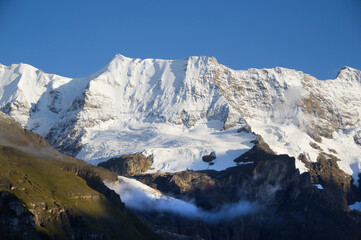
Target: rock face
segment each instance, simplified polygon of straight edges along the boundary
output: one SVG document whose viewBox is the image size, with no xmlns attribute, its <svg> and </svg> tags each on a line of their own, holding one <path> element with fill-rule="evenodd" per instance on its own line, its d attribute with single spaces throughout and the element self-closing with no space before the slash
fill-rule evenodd
<svg viewBox="0 0 361 240">
<path fill-rule="evenodd" d="M 273 154 L 267 145 L 260 139 L 254 148 L 241 156 L 247 163 L 219 172 L 210 170 L 206 171 L 194 171 L 190 170 L 182 172 L 172 173 L 165 173 L 143 174 L 135 176 L 136 179 L 162 192 L 179 198 L 194 199 L 196 204 L 206 209 L 214 209 L 221 204 L 226 203 L 238 202 L 239 200 L 246 199 L 250 201 L 256 201 L 266 205 L 273 203 L 278 191 L 280 192 L 292 189 L 292 186 L 301 185 L 305 188 L 310 189 L 309 195 L 315 190 L 307 174 L 300 176 L 298 171 L 295 167 L 295 162 L 294 158 L 284 155 L 277 155 Z M 299 196 L 300 190 L 289 194 L 295 197 Z M 237 161 L 243 162 L 239 158 Z"/>
<path fill-rule="evenodd" d="M 195 147 L 186 145 L 183 139 L 178 142 L 170 138 L 169 130 L 162 131 L 165 127 L 179 129 L 183 131 L 204 125 L 211 126 L 214 122 L 218 123 L 217 130 L 227 129 L 240 123 L 247 124 L 256 134 L 261 135 L 277 154 L 287 154 L 296 158 L 296 166 L 302 171 L 306 170 L 305 166 L 297 157 L 303 152 L 308 160 L 316 162 L 321 149 L 328 154 L 334 154 L 339 160 L 339 167 L 356 180 L 360 170 L 358 166 L 361 151 L 358 138 L 361 127 L 360 117 L 361 113 L 361 72 L 347 67 L 343 68 L 334 80 L 320 81 L 313 77 L 299 71 L 281 68 L 267 69 L 251 69 L 243 71 L 236 71 L 219 64 L 215 58 L 203 57 L 192 57 L 182 60 L 132 59 L 117 54 L 103 69 L 87 77 L 72 79 L 45 73 L 26 64 L 0 66 L 0 107 L 2 111 L 12 116 L 25 127 L 42 135 L 53 146 L 64 153 L 97 163 L 111 158 L 146 150 L 156 160 L 170 155 L 169 151 L 176 151 L 181 161 L 191 158 L 201 161 L 202 156 L 216 150 L 217 144 L 211 139 L 206 145 L 204 139 Z M 308 143 L 317 141 L 320 148 L 315 148 Z M 350 149 L 346 151 L 343 144 L 348 144 Z M 337 154 L 328 151 L 328 149 L 335 149 Z M 193 141 L 195 146 L 197 138 L 195 133 Z M 160 135 L 164 141 L 160 142 Z"/>
<path fill-rule="evenodd" d="M 0 66 L 0 109 L 27 129 L 34 130 L 60 151 L 95 163 L 112 159 L 101 165 L 123 175 L 132 176 L 164 193 L 180 198 L 193 199 L 197 206 L 207 210 L 214 210 L 226 203 L 236 203 L 243 199 L 258 203 L 260 207 L 256 213 L 211 225 L 200 221 L 167 214 L 150 212 L 136 213 L 157 232 L 170 239 L 360 239 L 360 212 L 349 210 L 348 204 L 361 200 L 361 190 L 351 183 L 359 183 L 360 164 L 361 100 L 361 72 L 351 68 L 343 68 L 334 80 L 321 81 L 300 71 L 281 68 L 236 71 L 219 64 L 213 57 L 191 57 L 183 60 L 131 59 L 117 54 L 103 69 L 87 77 L 72 79 L 45 73 L 26 64 Z M 48 237 L 54 234 L 60 238 L 90 239 L 95 238 L 122 238 L 126 236 L 133 239 L 158 238 L 133 216 L 125 212 L 124 205 L 115 194 L 104 186 L 103 181 L 115 181 L 116 175 L 102 168 L 93 166 L 54 151 L 42 137 L 21 128 L 9 117 L 0 113 L 0 174 L 1 186 L 12 186 L 0 189 L 16 196 L 33 215 L 37 231 Z M 135 152 L 153 155 L 153 160 L 139 154 L 128 155 Z M 215 168 L 223 163 L 222 171 L 202 170 Z M 10 221 L 4 221 L 6 233 L 10 227 Z M 214 165 L 202 162 L 202 155 L 208 161 Z M 212 160 L 212 152 L 216 152 L 217 158 Z M 174 162 L 178 168 L 170 167 Z"/>
<path fill-rule="evenodd" d="M 361 131 L 358 131 L 354 136 L 354 140 L 356 144 L 361 145 Z"/>
<path fill-rule="evenodd" d="M 24 203 L 20 201 L 17 197 L 9 192 L 5 191 L 0 191 L 0 231 L 2 239 L 40 239 L 36 231 L 35 225 L 34 216 L 27 208 Z"/>
<path fill-rule="evenodd" d="M 202 156 L 202 160 L 205 162 L 209 163 L 213 161 L 215 158 L 216 160 L 216 153 L 214 152 L 212 152 L 208 155 Z"/>
<path fill-rule="evenodd" d="M 213 171 L 189 171 L 174 173 L 146 174 L 135 176 L 138 180 L 169 195 L 185 199 L 193 199 L 197 205 L 205 209 L 216 209 L 226 203 L 236 202 L 243 199 L 255 201 L 259 204 L 259 210 L 249 215 L 236 217 L 230 221 L 223 221 L 212 224 L 206 223 L 196 219 L 182 217 L 175 215 L 153 212 L 137 212 L 137 215 L 157 232 L 167 239 L 267 239 L 358 239 L 361 235 L 360 228 L 361 224 L 359 212 L 350 212 L 347 205 L 348 201 L 361 191 L 351 188 L 352 179 L 339 169 L 335 163 L 335 159 L 330 159 L 326 156 L 320 156 L 317 163 L 306 163 L 314 165 L 309 173 L 300 174 L 295 167 L 295 159 L 285 155 L 275 155 L 260 137 L 258 142 L 253 149 L 236 161 L 243 162 L 253 162 L 219 172 Z M 315 186 L 316 182 L 322 184 L 322 190 Z"/>
<path fill-rule="evenodd" d="M 123 176 L 133 176 L 147 171 L 151 168 L 152 162 L 152 156 L 147 157 L 140 153 L 135 153 L 137 154 L 125 155 L 124 155 L 118 158 L 113 158 L 99 164 L 98 166 L 108 169 L 111 171 Z"/>
<path fill-rule="evenodd" d="M 109 159 L 103 166 L 125 176 L 131 176 L 164 193 L 183 199 L 193 199 L 197 206 L 212 211 L 226 204 L 233 204 L 243 200 L 257 202 L 259 209 L 252 214 L 213 224 L 163 213 L 143 212 L 135 213 L 158 233 L 169 239 L 360 239 L 360 212 L 349 210 L 348 204 L 361 200 L 361 190 L 351 183 L 356 183 L 360 172 L 361 90 L 361 71 L 349 68 L 343 68 L 334 80 L 321 81 L 302 72 L 283 68 L 236 71 L 219 64 L 213 57 L 191 57 L 183 60 L 131 59 L 117 54 L 103 69 L 87 77 L 72 79 L 45 73 L 26 64 L 0 66 L 0 108 L 23 126 L 40 134 L 53 146 L 64 153 L 96 163 Z M 20 127 L 8 116 L 0 113 L 0 180 L 1 202 L 9 211 L 1 221 L 1 230 L 11 237 L 22 237 L 22 232 L 13 229 L 17 222 L 24 223 L 30 236 L 35 225 L 38 236 L 68 239 L 158 239 L 156 235 L 125 210 L 123 203 L 114 192 L 105 187 L 103 181 L 116 181 L 116 174 L 61 154 L 50 147 L 42 137 Z M 228 151 L 233 157 L 227 159 L 235 166 L 221 171 L 207 170 L 164 173 L 170 163 L 176 161 L 182 164 L 182 169 L 192 168 L 194 162 L 203 164 L 199 169 L 212 168 L 201 160 L 203 155 L 216 166 Z M 152 159 L 139 154 L 122 156 L 133 152 L 153 153 L 153 164 L 164 157 L 169 157 L 169 162 L 158 162 L 157 169 L 151 169 Z M 222 143 L 230 139 L 229 144 L 241 143 L 229 149 Z M 217 158 L 211 160 L 212 152 L 216 152 Z M 157 172 L 150 175 L 144 171 Z M 242 147 L 242 153 L 237 152 Z"/>
</svg>

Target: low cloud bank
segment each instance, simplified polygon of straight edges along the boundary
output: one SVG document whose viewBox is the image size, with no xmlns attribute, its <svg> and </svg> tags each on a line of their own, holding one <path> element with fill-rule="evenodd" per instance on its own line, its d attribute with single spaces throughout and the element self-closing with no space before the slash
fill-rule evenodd
<svg viewBox="0 0 361 240">
<path fill-rule="evenodd" d="M 219 208 L 213 211 L 206 211 L 198 207 L 192 203 L 181 200 L 171 197 L 163 195 L 159 192 L 143 184 L 136 180 L 123 177 L 119 177 L 119 183 L 115 184 L 107 184 L 108 187 L 112 189 L 120 195 L 121 200 L 125 203 L 128 208 L 144 211 L 151 211 L 168 212 L 189 218 L 198 219 L 208 222 L 216 222 L 220 221 L 231 220 L 236 217 L 250 214 L 257 211 L 259 208 L 258 204 L 247 201 L 239 201 L 238 203 L 226 204 L 223 205 Z"/>
</svg>

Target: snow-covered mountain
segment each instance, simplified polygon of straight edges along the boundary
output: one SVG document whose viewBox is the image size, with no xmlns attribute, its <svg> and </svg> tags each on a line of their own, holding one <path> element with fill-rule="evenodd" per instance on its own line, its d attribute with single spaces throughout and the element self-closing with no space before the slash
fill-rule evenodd
<svg viewBox="0 0 361 240">
<path fill-rule="evenodd" d="M 53 146 L 63 152 L 94 163 L 127 153 L 142 152 L 147 155 L 153 154 L 153 171 L 177 171 L 187 169 L 214 169 L 218 170 L 235 165 L 233 160 L 253 146 L 254 134 L 237 130 L 248 125 L 254 133 L 261 135 L 275 152 L 296 157 L 303 153 L 310 161 L 316 161 L 318 154 L 322 152 L 334 155 L 340 159 L 338 164 L 342 170 L 356 178 L 361 168 L 361 71 L 346 67 L 342 69 L 336 79 L 322 81 L 302 72 L 283 68 L 237 71 L 217 63 L 216 58 L 202 57 L 191 57 L 183 60 L 133 59 L 117 54 L 103 69 L 87 77 L 73 79 L 45 73 L 27 64 L 0 66 L 0 107 L 2 111 L 12 116 L 21 124 L 45 137 Z M 212 166 L 202 161 L 202 156 L 215 152 L 217 157 Z M 302 162 L 297 159 L 296 164 L 301 171 L 306 170 Z"/>
</svg>

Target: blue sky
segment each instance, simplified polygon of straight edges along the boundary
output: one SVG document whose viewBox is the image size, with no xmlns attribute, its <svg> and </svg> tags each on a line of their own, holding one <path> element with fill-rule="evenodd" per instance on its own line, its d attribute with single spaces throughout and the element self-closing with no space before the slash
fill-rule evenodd
<svg viewBox="0 0 361 240">
<path fill-rule="evenodd" d="M 361 0 L 240 0 L 236 1 L 228 0 L 220 1 L 206 0 L 134 0 L 130 1 L 90 0 L 35 0 L 31 1 L 9 0 L 0 0 L 0 63 L 7 65 L 22 62 L 30 64 L 47 72 L 70 77 L 84 76 L 99 70 L 117 53 L 134 58 L 148 58 L 181 59 L 190 56 L 215 56 L 218 62 L 234 69 L 267 68 L 278 66 L 300 70 L 322 79 L 334 78 L 342 66 L 348 66 L 361 70 Z"/>
</svg>

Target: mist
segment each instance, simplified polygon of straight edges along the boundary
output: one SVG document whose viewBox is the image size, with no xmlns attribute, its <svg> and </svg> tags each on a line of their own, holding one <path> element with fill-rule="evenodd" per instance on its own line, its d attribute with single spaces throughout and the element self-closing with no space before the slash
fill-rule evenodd
<svg viewBox="0 0 361 240">
<path fill-rule="evenodd" d="M 242 200 L 236 203 L 229 204 L 225 204 L 218 208 L 212 211 L 207 211 L 198 207 L 193 203 L 160 194 L 160 192 L 145 185 L 136 180 L 123 177 L 119 177 L 119 183 L 106 183 L 106 185 L 120 195 L 121 200 L 125 203 L 126 207 L 137 210 L 146 211 L 152 211 L 167 212 L 188 218 L 197 219 L 210 223 L 216 223 L 220 221 L 228 221 L 237 217 L 253 213 L 260 209 L 257 203 Z"/>
</svg>

